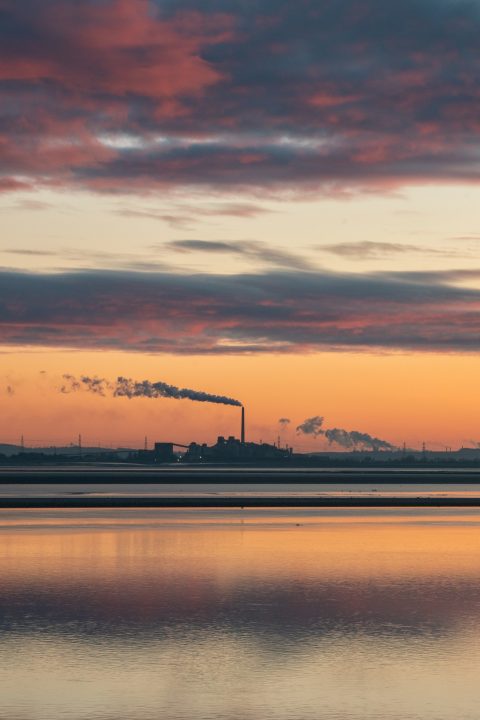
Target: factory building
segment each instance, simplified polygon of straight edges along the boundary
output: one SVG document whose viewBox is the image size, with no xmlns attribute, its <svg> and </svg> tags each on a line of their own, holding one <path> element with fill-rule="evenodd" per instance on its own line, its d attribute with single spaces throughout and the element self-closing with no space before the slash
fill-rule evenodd
<svg viewBox="0 0 480 720">
<path fill-rule="evenodd" d="M 270 460 L 280 460 L 290 458 L 292 453 L 291 449 L 278 447 L 274 445 L 263 443 L 244 442 L 232 436 L 226 438 L 219 436 L 216 443 L 211 446 L 194 442 L 190 443 L 187 451 L 183 458 L 183 462 L 250 462 Z"/>
<path fill-rule="evenodd" d="M 231 435 L 227 438 L 219 436 L 216 443 L 211 446 L 194 442 L 186 445 L 170 442 L 156 442 L 153 451 L 143 451 L 137 454 L 137 460 L 144 462 L 157 464 L 178 462 L 193 463 L 201 463 L 206 462 L 223 463 L 275 461 L 288 460 L 292 455 L 292 448 L 280 448 L 280 440 L 278 445 L 263 443 L 246 442 L 245 435 L 245 409 L 241 406 L 240 431 L 240 440 Z M 176 448 L 181 448 L 183 452 L 178 456 L 175 451 Z"/>
</svg>

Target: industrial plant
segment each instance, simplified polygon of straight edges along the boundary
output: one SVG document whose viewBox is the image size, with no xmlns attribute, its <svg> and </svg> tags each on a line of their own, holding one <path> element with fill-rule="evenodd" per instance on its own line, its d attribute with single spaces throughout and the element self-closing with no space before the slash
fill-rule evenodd
<svg viewBox="0 0 480 720">
<path fill-rule="evenodd" d="M 179 448 L 184 451 L 181 455 L 181 461 L 187 463 L 218 462 L 224 463 L 276 461 L 289 459 L 292 455 L 292 449 L 287 447 L 280 447 L 280 442 L 277 444 L 247 442 L 245 436 L 245 409 L 242 405 L 241 413 L 240 439 L 231 436 L 227 438 L 219 436 L 216 443 L 210 447 L 205 443 L 192 442 L 188 445 L 172 442 L 156 442 L 153 451 L 142 451 L 140 455 L 144 461 L 149 461 L 155 463 L 162 463 L 175 462 L 178 458 L 174 448 Z"/>
<path fill-rule="evenodd" d="M 342 450 L 326 450 L 295 453 L 287 444 L 282 446 L 280 438 L 273 443 L 246 441 L 245 409 L 240 402 L 220 396 L 208 396 L 223 404 L 235 405 L 241 408 L 239 438 L 232 435 L 226 437 L 219 435 L 215 443 L 210 445 L 193 441 L 188 444 L 167 440 L 155 442 L 153 449 L 149 449 L 147 439 L 143 450 L 126 447 L 109 448 L 96 446 L 83 446 L 81 434 L 77 442 L 64 447 L 27 447 L 22 436 L 20 445 L 0 444 L 0 466 L 11 465 L 85 465 L 101 463 L 136 465 L 201 464 L 273 466 L 286 465 L 293 467 L 419 467 L 427 465 L 438 467 L 480 467 L 480 447 L 463 447 L 454 451 L 448 447 L 443 451 L 427 450 L 424 442 L 421 450 L 408 449 L 405 442 L 402 449 L 363 433 L 334 430 L 325 431 L 325 436 L 335 433 L 353 441 L 358 437 L 365 445 L 365 439 L 369 440 L 370 447 L 352 446 Z M 174 389 L 181 396 L 195 391 Z M 317 417 L 309 420 L 310 426 L 314 419 L 319 425 L 323 418 Z M 141 391 L 145 390 L 146 384 L 141 382 Z M 153 391 L 148 386 L 149 397 Z M 205 394 L 195 393 L 203 398 Z"/>
</svg>

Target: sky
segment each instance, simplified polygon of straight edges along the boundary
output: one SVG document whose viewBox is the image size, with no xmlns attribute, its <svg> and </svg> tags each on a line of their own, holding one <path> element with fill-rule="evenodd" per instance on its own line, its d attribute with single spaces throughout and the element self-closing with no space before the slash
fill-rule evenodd
<svg viewBox="0 0 480 720">
<path fill-rule="evenodd" d="M 480 341 L 480 188 L 479 54 L 480 4 L 475 0 L 297 0 L 21 0 L 0 1 L 0 442 L 73 443 L 81 432 L 85 444 L 135 444 L 157 441 L 207 441 L 239 432 L 239 408 L 184 399 L 114 397 L 81 387 L 64 391 L 64 376 L 159 382 L 231 398 L 246 404 L 248 439 L 287 442 L 300 450 L 342 449 L 325 430 L 355 431 L 395 446 L 474 447 L 480 440 L 480 411 L 475 401 Z"/>
</svg>

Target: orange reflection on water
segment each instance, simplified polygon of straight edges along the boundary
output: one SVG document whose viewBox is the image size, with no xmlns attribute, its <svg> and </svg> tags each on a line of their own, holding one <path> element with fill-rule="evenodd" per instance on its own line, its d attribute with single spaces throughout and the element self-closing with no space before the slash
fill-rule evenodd
<svg viewBox="0 0 480 720">
<path fill-rule="evenodd" d="M 45 720 L 112 718 L 134 720 L 202 718 L 315 718 L 441 720 L 455 717 L 476 720 L 480 663 L 480 515 L 476 512 L 276 512 L 174 511 L 24 512 L 0 513 L 0 661 L 5 717 Z"/>
<path fill-rule="evenodd" d="M 305 512 L 291 511 L 207 511 L 194 509 L 178 511 L 138 510 L 89 512 L 54 510 L 46 516 L 43 511 L 1 512 L 0 517 L 0 567 L 4 578 L 22 575 L 32 578 L 54 576 L 96 576 L 133 575 L 157 567 L 187 576 L 221 574 L 223 582 L 259 577 L 367 577 L 480 575 L 480 511 L 394 511 L 388 515 L 378 511 Z"/>
</svg>

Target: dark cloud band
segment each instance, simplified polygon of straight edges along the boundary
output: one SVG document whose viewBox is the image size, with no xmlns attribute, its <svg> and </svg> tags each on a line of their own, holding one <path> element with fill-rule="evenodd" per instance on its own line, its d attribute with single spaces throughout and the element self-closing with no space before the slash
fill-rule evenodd
<svg viewBox="0 0 480 720">
<path fill-rule="evenodd" d="M 476 272 L 345 274 L 293 271 L 235 275 L 187 275 L 162 273 L 85 271 L 59 274 L 0 273 L 0 342 L 7 345 L 19 345 L 127 350 L 149 352 L 227 354 L 266 352 L 292 352 L 339 348 L 394 349 L 470 352 L 480 349 L 480 290 L 457 283 L 478 280 Z"/>
</svg>

